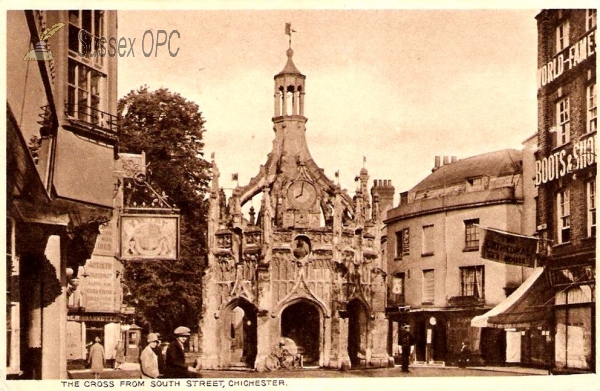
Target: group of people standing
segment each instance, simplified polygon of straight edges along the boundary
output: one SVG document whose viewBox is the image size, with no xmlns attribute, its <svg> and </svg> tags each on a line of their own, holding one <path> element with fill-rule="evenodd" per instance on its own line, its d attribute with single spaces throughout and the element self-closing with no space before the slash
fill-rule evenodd
<svg viewBox="0 0 600 391">
<path fill-rule="evenodd" d="M 152 333 L 148 334 L 147 339 L 148 344 L 141 353 L 140 360 L 141 378 L 155 379 L 160 377 L 171 378 L 182 378 L 199 377 L 196 367 L 188 366 L 185 359 L 185 354 L 184 345 L 190 335 L 190 329 L 184 326 L 180 326 L 174 330 L 175 340 L 168 345 L 164 358 L 160 346 L 160 336 L 156 333 Z"/>
<path fill-rule="evenodd" d="M 188 366 L 186 362 L 184 346 L 190 335 L 190 329 L 186 327 L 182 326 L 175 329 L 174 333 L 175 337 L 174 341 L 170 343 L 164 355 L 161 346 L 160 335 L 157 333 L 149 333 L 147 336 L 147 345 L 143 350 L 139 359 L 140 363 L 141 377 L 144 378 L 155 379 L 160 377 L 171 378 L 184 378 L 199 377 L 196 367 Z M 98 379 L 105 366 L 105 352 L 99 337 L 96 337 L 93 344 L 89 348 L 87 360 L 88 366 L 93 374 L 95 379 Z M 120 369 L 121 364 L 125 362 L 124 350 L 122 341 L 119 341 L 115 349 L 115 370 Z"/>
</svg>

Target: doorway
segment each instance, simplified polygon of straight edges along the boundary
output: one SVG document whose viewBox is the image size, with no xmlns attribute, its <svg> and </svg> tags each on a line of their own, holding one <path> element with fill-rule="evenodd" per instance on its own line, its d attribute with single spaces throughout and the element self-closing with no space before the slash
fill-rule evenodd
<svg viewBox="0 0 600 391">
<path fill-rule="evenodd" d="M 281 336 L 289 338 L 297 344 L 298 352 L 302 355 L 304 366 L 319 366 L 321 336 L 320 330 L 321 319 L 319 309 L 314 305 L 306 301 L 300 301 L 285 308 L 282 313 L 281 320 Z"/>
<path fill-rule="evenodd" d="M 257 312 L 255 306 L 245 300 L 241 299 L 232 305 L 224 318 L 224 327 L 222 331 L 225 338 L 221 339 L 225 345 L 223 349 L 227 352 L 225 365 L 237 367 L 246 367 L 253 368 L 257 353 Z"/>
</svg>

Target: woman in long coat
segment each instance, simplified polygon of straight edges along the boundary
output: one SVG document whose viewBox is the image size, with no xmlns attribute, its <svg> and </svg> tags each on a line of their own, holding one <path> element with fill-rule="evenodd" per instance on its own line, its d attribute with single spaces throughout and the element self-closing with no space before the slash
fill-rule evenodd
<svg viewBox="0 0 600 391">
<path fill-rule="evenodd" d="M 90 365 L 91 371 L 94 375 L 95 379 L 99 379 L 100 375 L 104 368 L 105 356 L 104 349 L 100 343 L 100 338 L 96 336 L 95 342 L 90 348 L 88 358 L 88 362 Z"/>
</svg>

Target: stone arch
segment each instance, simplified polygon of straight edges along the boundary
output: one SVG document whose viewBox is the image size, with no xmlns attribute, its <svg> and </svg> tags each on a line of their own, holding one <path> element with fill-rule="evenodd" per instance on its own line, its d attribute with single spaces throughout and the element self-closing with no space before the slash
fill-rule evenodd
<svg viewBox="0 0 600 391">
<path fill-rule="evenodd" d="M 324 323 L 325 313 L 324 309 L 320 303 L 314 300 L 299 297 L 286 303 L 281 309 L 279 315 L 279 335 L 293 340 L 296 344 L 298 348 L 298 353 L 302 354 L 304 365 L 311 366 L 321 365 L 324 348 Z"/>
<path fill-rule="evenodd" d="M 257 353 L 257 309 L 255 305 L 242 297 L 237 297 L 224 306 L 220 312 L 220 320 L 219 335 L 216 342 L 220 344 L 221 367 L 246 367 L 253 368 Z"/>
</svg>

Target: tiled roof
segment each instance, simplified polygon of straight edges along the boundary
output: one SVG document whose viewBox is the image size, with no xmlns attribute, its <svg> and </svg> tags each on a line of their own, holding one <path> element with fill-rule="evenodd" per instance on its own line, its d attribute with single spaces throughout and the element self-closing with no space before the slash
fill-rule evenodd
<svg viewBox="0 0 600 391">
<path fill-rule="evenodd" d="M 463 182 L 467 179 L 482 176 L 495 177 L 521 173 L 522 151 L 511 149 L 506 149 L 467 158 L 443 165 L 410 190 L 410 192 L 416 192 L 439 188 Z"/>
</svg>

